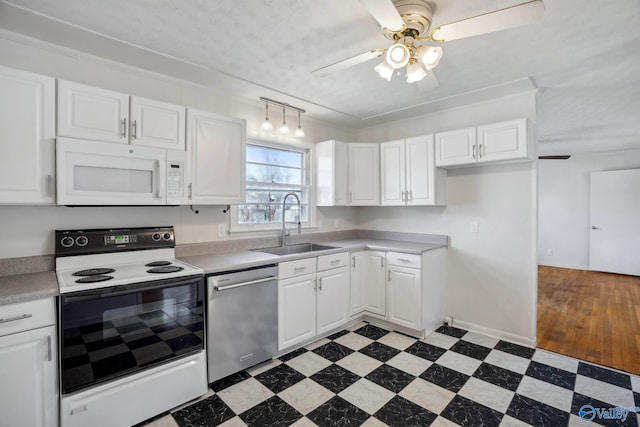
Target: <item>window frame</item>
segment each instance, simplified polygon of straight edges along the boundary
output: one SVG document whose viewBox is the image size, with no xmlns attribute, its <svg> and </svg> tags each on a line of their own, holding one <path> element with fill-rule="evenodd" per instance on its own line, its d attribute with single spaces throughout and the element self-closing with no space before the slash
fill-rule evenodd
<svg viewBox="0 0 640 427">
<path fill-rule="evenodd" d="M 303 154 L 304 171 L 303 175 L 304 183 L 302 185 L 274 184 L 274 186 L 306 188 L 307 196 L 307 211 L 308 219 L 300 224 L 303 229 L 310 229 L 317 228 L 316 221 L 316 210 L 314 172 L 314 154 L 315 156 L 314 144 L 304 142 L 288 143 L 263 140 L 251 138 L 247 138 L 246 146 L 257 146 L 275 149 L 298 152 Z M 229 229 L 230 234 L 253 233 L 261 233 L 259 232 L 271 233 L 275 231 L 280 231 L 282 227 L 281 221 L 272 223 L 252 223 L 248 224 L 239 222 L 239 212 L 238 205 L 232 205 L 230 210 Z M 246 195 L 247 187 L 252 184 L 246 181 L 246 176 L 243 176 L 245 192 Z M 245 160 L 245 167 L 248 161 Z M 291 199 L 287 201 L 290 203 Z"/>
</svg>

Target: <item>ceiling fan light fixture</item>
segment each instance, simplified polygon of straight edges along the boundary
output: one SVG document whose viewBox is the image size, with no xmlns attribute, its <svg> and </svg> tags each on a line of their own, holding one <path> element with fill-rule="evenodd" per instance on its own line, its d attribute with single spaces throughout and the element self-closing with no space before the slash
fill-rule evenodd
<svg viewBox="0 0 640 427">
<path fill-rule="evenodd" d="M 436 67 L 443 55 L 443 51 L 441 47 L 437 46 L 421 45 L 417 50 L 417 57 L 419 61 L 423 64 L 428 71 Z"/>
<path fill-rule="evenodd" d="M 261 125 L 261 129 L 264 131 L 269 131 L 273 130 L 273 125 L 269 120 L 268 106 L 268 102 L 265 102 L 266 108 L 266 114 L 265 119 L 262 123 Z"/>
<path fill-rule="evenodd" d="M 408 64 L 406 70 L 406 83 L 412 83 L 417 82 L 421 80 L 426 77 L 427 73 L 422 65 L 419 61 L 414 60 Z"/>
<path fill-rule="evenodd" d="M 411 54 L 408 48 L 404 44 L 400 43 L 394 43 L 387 51 L 386 57 L 386 61 L 392 68 L 397 69 L 403 67 L 408 64 Z"/>
<path fill-rule="evenodd" d="M 386 59 L 384 61 L 375 67 L 374 68 L 374 69 L 382 78 L 388 80 L 386 81 L 390 81 L 394 71 L 394 68 L 388 63 Z"/>
</svg>

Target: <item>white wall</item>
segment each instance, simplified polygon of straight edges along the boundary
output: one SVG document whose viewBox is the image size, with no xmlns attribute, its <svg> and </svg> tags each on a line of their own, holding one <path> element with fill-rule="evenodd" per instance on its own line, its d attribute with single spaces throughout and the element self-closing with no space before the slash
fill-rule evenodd
<svg viewBox="0 0 640 427">
<path fill-rule="evenodd" d="M 446 234 L 450 236 L 450 246 L 447 250 L 447 313 L 453 318 L 479 330 L 531 344 L 535 342 L 537 277 L 536 250 L 537 233 L 536 226 L 536 161 L 516 164 L 477 167 L 449 170 L 447 181 L 447 207 L 380 207 L 360 208 L 358 214 L 359 228 L 367 229 Z M 365 129 L 358 133 L 358 141 L 383 141 L 517 118 L 526 117 L 535 123 L 535 93 L 527 93 L 447 111 Z M 480 231 L 476 234 L 470 232 L 471 221 L 478 221 Z"/>
<path fill-rule="evenodd" d="M 0 36 L 0 64 L 62 79 L 66 79 L 122 92 L 241 118 L 247 119 L 247 137 L 295 143 L 299 139 L 285 138 L 260 132 L 260 125 L 264 117 L 264 105 L 258 100 L 241 99 L 221 90 L 206 87 L 69 50 L 19 36 L 13 37 L 4 32 Z M 0 258 L 5 258 L 49 254 L 54 253 L 53 230 L 57 229 L 140 226 L 151 225 L 175 225 L 179 244 L 221 240 L 217 236 L 217 223 L 228 223 L 228 215 L 222 214 L 222 207 L 197 207 L 201 212 L 197 216 L 186 207 L 164 207 L 122 208 L 116 207 L 80 208 L 20 206 L 0 206 L 0 223 L 3 229 L 3 235 L 0 239 Z M 315 142 L 331 139 L 355 140 L 355 131 L 319 121 L 305 115 L 302 120 L 306 133 L 304 141 Z M 323 226 L 317 231 L 329 231 L 354 228 L 356 211 L 341 209 L 318 212 L 318 223 Z"/>
<path fill-rule="evenodd" d="M 539 229 L 538 262 L 542 265 L 579 269 L 588 269 L 589 261 L 589 236 L 590 232 L 589 213 L 590 172 L 597 171 L 640 168 L 640 149 L 635 150 L 573 155 L 567 160 L 550 160 L 540 161 L 538 167 L 539 214 Z"/>
</svg>

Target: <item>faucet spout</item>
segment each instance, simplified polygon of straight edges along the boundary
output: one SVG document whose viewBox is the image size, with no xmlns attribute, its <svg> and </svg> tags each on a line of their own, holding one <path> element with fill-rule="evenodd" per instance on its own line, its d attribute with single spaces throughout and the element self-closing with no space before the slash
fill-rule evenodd
<svg viewBox="0 0 640 427">
<path fill-rule="evenodd" d="M 286 238 L 289 234 L 286 229 L 285 224 L 286 224 L 285 217 L 285 211 L 287 200 L 289 196 L 293 196 L 296 201 L 298 209 L 298 218 L 297 222 L 298 234 L 299 236 L 301 233 L 301 223 L 300 219 L 301 207 L 301 203 L 299 198 L 294 192 L 290 192 L 285 195 L 283 199 L 282 210 L 282 215 L 281 246 L 286 246 Z"/>
</svg>

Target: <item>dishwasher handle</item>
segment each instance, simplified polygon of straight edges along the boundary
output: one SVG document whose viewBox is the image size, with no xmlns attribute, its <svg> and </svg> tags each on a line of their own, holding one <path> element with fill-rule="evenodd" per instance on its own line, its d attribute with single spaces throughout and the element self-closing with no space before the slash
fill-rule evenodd
<svg viewBox="0 0 640 427">
<path fill-rule="evenodd" d="M 252 285 L 262 283 L 275 280 L 278 278 L 274 276 L 270 276 L 270 277 L 254 280 L 239 283 L 230 285 L 222 286 L 215 285 L 213 288 L 216 291 L 222 291 Z"/>
</svg>

